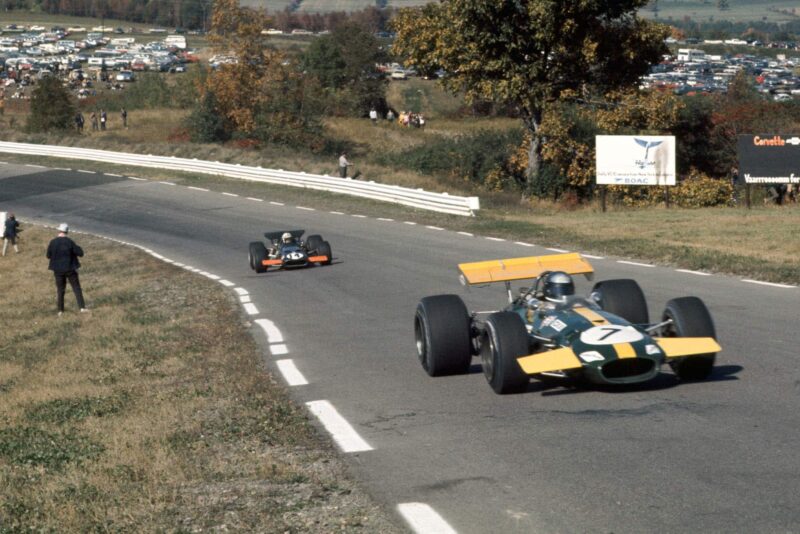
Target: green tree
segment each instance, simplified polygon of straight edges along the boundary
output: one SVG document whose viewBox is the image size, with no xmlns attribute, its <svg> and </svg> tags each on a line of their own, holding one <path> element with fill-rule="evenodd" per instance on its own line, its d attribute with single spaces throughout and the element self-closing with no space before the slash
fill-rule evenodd
<svg viewBox="0 0 800 534">
<path fill-rule="evenodd" d="M 48 76 L 38 82 L 32 94 L 31 101 L 31 111 L 27 123 L 27 129 L 32 132 L 46 132 L 54 130 L 63 130 L 71 128 L 74 123 L 75 107 L 68 92 L 59 79 L 53 76 Z"/>
<path fill-rule="evenodd" d="M 717 2 L 717 6 L 720 11 L 724 11 L 729 9 L 730 5 L 728 0 L 718 0 Z"/>
<path fill-rule="evenodd" d="M 667 51 L 664 41 L 669 32 L 667 27 L 637 17 L 637 10 L 645 6 L 648 0 L 587 1 L 583 0 L 502 0 L 487 2 L 483 0 L 443 0 L 438 4 L 429 4 L 421 8 L 400 10 L 392 22 L 397 35 L 392 51 L 422 71 L 442 67 L 447 73 L 440 82 L 452 92 L 463 92 L 469 100 L 487 100 L 515 104 L 525 126 L 532 133 L 526 180 L 534 182 L 541 164 L 541 141 L 539 129 L 546 107 L 568 91 L 580 96 L 596 91 L 602 93 L 616 88 L 634 85 L 640 76 Z"/>
<path fill-rule="evenodd" d="M 217 104 L 217 100 L 213 92 L 207 90 L 196 107 L 192 111 L 187 118 L 185 123 L 192 141 L 199 142 L 214 142 L 225 141 L 230 138 L 230 129 L 219 110 Z"/>
<path fill-rule="evenodd" d="M 382 113 L 386 111 L 385 96 L 385 84 L 380 73 L 377 69 L 377 64 L 387 61 L 387 55 L 374 35 L 363 25 L 351 22 L 339 25 L 332 33 L 318 38 L 311 44 L 303 59 L 304 68 L 307 73 L 317 78 L 323 88 L 331 90 L 333 94 L 338 96 L 347 114 L 364 115 L 372 106 Z"/>
</svg>

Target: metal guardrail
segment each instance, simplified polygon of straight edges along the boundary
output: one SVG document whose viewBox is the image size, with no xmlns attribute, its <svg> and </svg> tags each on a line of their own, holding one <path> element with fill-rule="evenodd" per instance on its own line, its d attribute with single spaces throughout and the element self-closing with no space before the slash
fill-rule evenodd
<svg viewBox="0 0 800 534">
<path fill-rule="evenodd" d="M 480 207 L 479 197 L 464 197 L 366 181 L 280 170 L 275 170 L 225 163 L 165 156 L 148 155 L 61 146 L 0 142 L 0 152 L 76 159 L 145 167 L 158 168 L 223 176 L 258 182 L 263 182 L 332 192 L 409 206 L 444 213 L 465 216 L 473 216 Z"/>
</svg>

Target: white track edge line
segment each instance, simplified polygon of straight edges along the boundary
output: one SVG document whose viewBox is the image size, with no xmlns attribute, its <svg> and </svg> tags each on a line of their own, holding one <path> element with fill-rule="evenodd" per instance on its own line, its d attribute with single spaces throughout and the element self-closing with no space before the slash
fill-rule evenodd
<svg viewBox="0 0 800 534">
<path fill-rule="evenodd" d="M 341 416 L 332 404 L 326 400 L 312 401 L 305 403 L 311 413 L 318 419 L 323 426 L 330 434 L 342 451 L 348 453 L 369 451 L 373 449 L 355 430 L 345 418 Z"/>
<path fill-rule="evenodd" d="M 277 360 L 275 363 L 285 380 L 289 386 L 296 386 L 307 385 L 308 381 L 298 369 L 292 359 L 284 359 L 282 360 Z"/>
<path fill-rule="evenodd" d="M 397 504 L 397 509 L 400 514 L 406 521 L 411 529 L 418 534 L 456 534 L 455 529 L 451 526 L 428 504 L 417 502 L 410 502 Z"/>
</svg>

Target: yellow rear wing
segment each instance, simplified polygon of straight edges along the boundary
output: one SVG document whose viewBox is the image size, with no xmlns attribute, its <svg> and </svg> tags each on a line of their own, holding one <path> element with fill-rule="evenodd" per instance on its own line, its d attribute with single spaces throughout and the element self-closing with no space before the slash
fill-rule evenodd
<svg viewBox="0 0 800 534">
<path fill-rule="evenodd" d="M 577 253 L 560 254 L 506 259 L 467 263 L 463 263 L 458 265 L 463 281 L 471 285 L 535 278 L 548 271 L 563 271 L 571 275 L 584 274 L 589 279 L 593 274 L 593 269 L 587 260 Z"/>
</svg>

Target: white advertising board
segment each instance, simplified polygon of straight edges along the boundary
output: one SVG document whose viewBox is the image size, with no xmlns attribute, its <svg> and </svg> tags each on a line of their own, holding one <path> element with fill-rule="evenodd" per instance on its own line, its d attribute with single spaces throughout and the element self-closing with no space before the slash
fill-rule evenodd
<svg viewBox="0 0 800 534">
<path fill-rule="evenodd" d="M 596 140 L 596 183 L 608 185 L 676 185 L 675 169 L 675 136 L 651 136 L 597 135 Z"/>
</svg>

